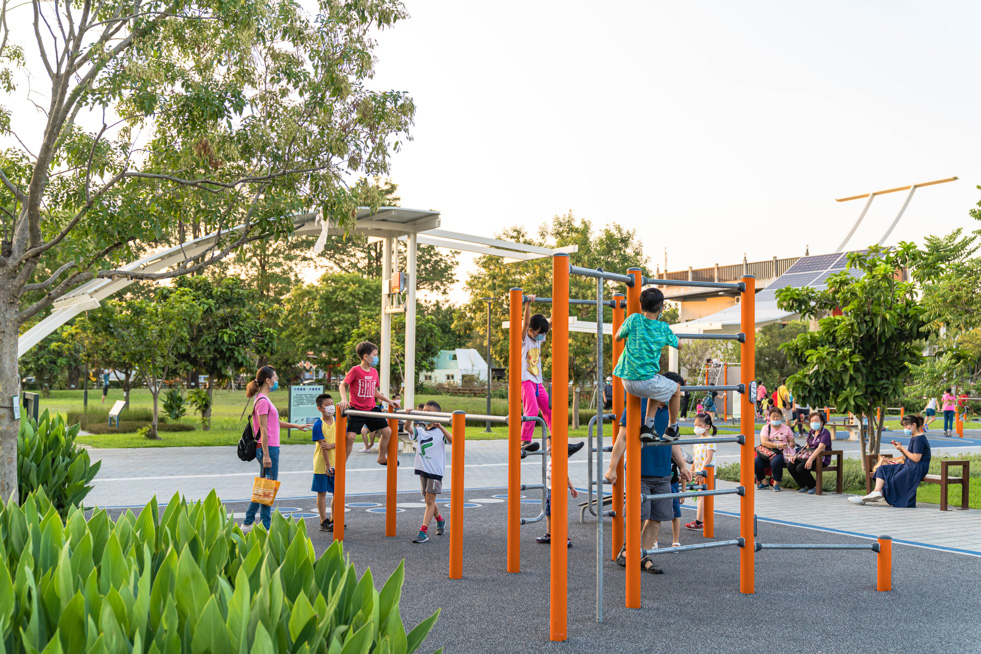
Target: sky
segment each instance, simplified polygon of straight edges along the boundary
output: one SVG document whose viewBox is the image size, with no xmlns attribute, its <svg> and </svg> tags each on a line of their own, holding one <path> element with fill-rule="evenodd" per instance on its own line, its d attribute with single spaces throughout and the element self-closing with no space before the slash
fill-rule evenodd
<svg viewBox="0 0 981 654">
<path fill-rule="evenodd" d="M 981 200 L 981 132 L 978 128 L 981 58 L 975 32 L 981 21 L 981 3 L 873 1 L 792 3 L 784 2 L 503 2 L 489 3 L 408 0 L 410 19 L 380 34 L 374 88 L 408 90 L 418 106 L 412 141 L 393 157 L 391 179 L 398 184 L 402 206 L 442 211 L 443 228 L 488 236 L 514 224 L 533 228 L 568 210 L 598 226 L 614 221 L 636 231 L 654 270 L 667 253 L 669 270 L 758 260 L 835 251 L 861 211 L 865 200 L 837 203 L 837 198 L 956 176 L 960 181 L 918 190 L 888 244 L 979 226 L 967 214 Z M 906 192 L 878 197 L 849 246 L 854 250 L 880 240 L 905 200 Z"/>
</svg>

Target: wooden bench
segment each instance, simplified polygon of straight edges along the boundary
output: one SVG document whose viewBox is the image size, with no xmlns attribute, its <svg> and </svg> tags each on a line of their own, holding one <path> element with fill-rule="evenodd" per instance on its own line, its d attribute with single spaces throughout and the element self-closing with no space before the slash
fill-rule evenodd
<svg viewBox="0 0 981 654">
<path fill-rule="evenodd" d="M 941 486 L 941 492 L 940 511 L 948 511 L 948 498 L 949 486 L 959 484 L 961 488 L 961 503 L 960 510 L 967 510 L 969 506 L 970 462 L 966 460 L 941 460 L 941 474 L 927 474 L 919 483 L 936 484 Z M 873 487 L 874 473 L 872 469 L 877 461 L 865 456 L 866 484 L 866 489 L 869 493 Z M 962 474 L 958 477 L 950 475 L 950 467 L 960 467 Z M 895 458 L 900 455 L 890 455 Z"/>
<path fill-rule="evenodd" d="M 842 450 L 825 450 L 817 458 L 814 470 L 816 481 L 816 495 L 823 495 L 823 474 L 826 472 L 836 472 L 836 489 L 835 491 L 838 495 L 843 493 L 844 454 Z M 823 466 L 823 459 L 825 455 L 829 456 L 833 465 Z"/>
</svg>

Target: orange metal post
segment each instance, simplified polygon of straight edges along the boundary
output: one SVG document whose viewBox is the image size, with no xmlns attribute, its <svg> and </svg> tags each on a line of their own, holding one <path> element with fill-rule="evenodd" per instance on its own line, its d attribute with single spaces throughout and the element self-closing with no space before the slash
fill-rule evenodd
<svg viewBox="0 0 981 654">
<path fill-rule="evenodd" d="M 568 394 L 569 372 L 568 368 L 569 348 L 569 276 L 570 262 L 568 254 L 553 255 L 552 354 L 552 369 L 553 409 L 551 458 L 552 462 L 551 527 L 551 582 L 550 641 L 563 641 L 567 639 L 567 591 L 568 475 Z"/>
<path fill-rule="evenodd" d="M 900 407 L 900 416 L 901 420 L 903 419 L 905 415 L 905 411 L 904 407 Z"/>
<path fill-rule="evenodd" d="M 702 497 L 700 501 L 704 502 L 703 527 L 703 536 L 707 538 L 714 538 L 714 496 Z M 715 490 L 715 474 L 714 465 L 706 466 L 706 485 L 708 490 Z"/>
<path fill-rule="evenodd" d="M 617 465 L 617 478 L 612 490 L 612 499 L 611 508 L 614 513 L 611 544 L 612 544 L 611 560 L 615 560 L 624 542 L 623 523 L 624 472 L 622 456 Z M 613 397 L 612 410 L 616 417 L 613 422 L 611 443 L 615 444 L 617 439 L 625 436 L 625 429 L 620 428 L 620 421 L 624 408 L 624 392 L 622 381 L 617 377 L 613 377 Z M 615 367 L 624 349 L 624 341 L 617 341 L 615 337 L 623 323 L 625 308 L 622 304 L 626 297 L 622 294 L 614 294 L 613 298 L 615 302 L 612 327 L 614 336 L 612 348 L 613 357 L 611 370 Z M 601 475 L 606 471 L 600 471 Z"/>
<path fill-rule="evenodd" d="M 955 405 L 955 430 L 957 434 L 960 438 L 964 438 L 964 425 L 963 420 L 960 413 L 960 407 Z"/>
<path fill-rule="evenodd" d="M 640 553 L 641 545 L 640 494 L 640 432 L 641 398 L 628 393 L 626 400 L 627 423 L 626 428 L 626 456 L 625 485 L 626 493 L 625 522 L 626 563 L 625 584 L 625 607 L 630 608 L 640 608 Z M 629 287 L 627 293 L 627 315 L 640 312 L 640 295 L 642 283 L 642 272 L 636 268 L 632 268 L 627 271 L 634 279 L 633 286 Z"/>
<path fill-rule="evenodd" d="M 346 428 L 347 419 L 342 412 L 337 416 L 335 428 L 335 469 L 334 490 L 332 498 L 333 506 L 333 534 L 334 540 L 344 541 L 345 515 L 345 491 L 346 469 Z"/>
<path fill-rule="evenodd" d="M 462 579 L 462 551 L 465 483 L 464 479 L 465 461 L 465 411 L 454 411 L 451 424 L 452 434 L 451 457 L 452 466 L 451 475 L 450 537 L 449 568 L 449 579 Z"/>
<path fill-rule="evenodd" d="M 754 551 L 755 547 L 753 529 L 755 505 L 755 491 L 753 462 L 755 437 L 755 419 L 750 393 L 750 387 L 755 375 L 755 278 L 751 276 L 743 276 L 741 280 L 746 286 L 741 295 L 741 331 L 746 335 L 741 347 L 741 384 L 745 384 L 745 392 L 740 394 L 741 408 L 740 430 L 744 437 L 744 443 L 740 449 L 740 482 L 745 490 L 741 499 L 740 516 L 740 537 L 745 541 L 740 551 L 740 591 L 745 594 L 755 593 L 755 570 Z"/>
<path fill-rule="evenodd" d="M 397 485 L 398 445 L 398 418 L 389 418 L 388 423 L 391 433 L 388 447 L 386 473 L 387 477 L 385 524 L 386 537 L 396 537 Z M 394 415 L 394 407 L 389 404 L 388 409 L 390 414 Z"/>
<path fill-rule="evenodd" d="M 522 408 L 521 389 L 521 362 L 523 314 L 523 294 L 521 288 L 511 288 L 510 293 L 509 366 L 508 401 L 508 477 L 507 510 L 507 557 L 506 568 L 508 572 L 515 573 L 520 571 L 520 528 L 521 511 L 520 498 L 521 474 L 520 445 Z"/>
<path fill-rule="evenodd" d="M 879 550 L 877 558 L 877 590 L 883 592 L 892 591 L 892 539 L 888 536 L 880 536 L 877 540 L 879 546 Z"/>
</svg>

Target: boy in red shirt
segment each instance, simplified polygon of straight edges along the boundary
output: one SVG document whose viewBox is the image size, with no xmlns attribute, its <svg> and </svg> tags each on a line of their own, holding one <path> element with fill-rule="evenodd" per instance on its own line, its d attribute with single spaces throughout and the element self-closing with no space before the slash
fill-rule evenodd
<svg viewBox="0 0 981 654">
<path fill-rule="evenodd" d="M 337 407 L 341 413 L 349 408 L 361 411 L 379 412 L 379 418 L 370 418 L 358 416 L 350 416 L 347 423 L 346 438 L 347 442 L 346 457 L 350 457 L 357 434 L 366 426 L 369 432 L 380 432 L 379 451 L 377 462 L 381 465 L 386 465 L 388 445 L 391 434 L 387 419 L 383 417 L 380 406 L 376 404 L 377 399 L 398 408 L 400 402 L 387 398 L 379 389 L 379 375 L 374 366 L 378 365 L 378 346 L 366 341 L 359 344 L 355 350 L 361 363 L 349 371 L 339 386 L 341 401 Z"/>
</svg>

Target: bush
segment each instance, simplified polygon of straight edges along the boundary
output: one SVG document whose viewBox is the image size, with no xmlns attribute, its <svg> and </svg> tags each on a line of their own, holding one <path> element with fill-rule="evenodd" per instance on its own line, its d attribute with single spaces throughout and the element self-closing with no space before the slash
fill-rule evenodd
<svg viewBox="0 0 981 654">
<path fill-rule="evenodd" d="M 202 426 L 207 430 L 210 425 L 210 418 L 206 419 L 205 415 L 212 406 L 212 400 L 205 389 L 199 388 L 189 390 L 187 399 L 193 410 L 201 416 L 202 422 Z"/>
<path fill-rule="evenodd" d="M 176 387 L 171 387 L 164 395 L 163 408 L 170 419 L 175 421 L 180 420 L 186 414 L 185 399 L 180 389 Z"/>
<path fill-rule="evenodd" d="M 213 491 L 205 501 L 187 505 L 175 494 L 161 516 L 155 498 L 137 516 L 128 510 L 114 522 L 104 510 L 96 510 L 88 521 L 79 508 L 71 508 L 64 522 L 43 492 L 28 497 L 24 506 L 0 506 L 0 556 L 0 649 L 6 652 L 228 652 L 236 654 L 251 652 L 416 652 L 439 615 L 439 611 L 406 634 L 398 609 L 405 572 L 401 563 L 379 593 L 369 570 L 358 580 L 353 566 L 345 561 L 341 544 L 336 542 L 317 560 L 303 521 L 294 522 L 275 512 L 269 533 L 259 526 L 244 536 Z"/>
<path fill-rule="evenodd" d="M 85 411 L 69 411 L 67 414 L 67 420 L 70 424 L 75 423 L 80 423 L 83 429 L 88 430 L 88 424 L 106 424 L 108 421 L 108 415 L 111 407 L 99 405 L 100 406 L 92 407 Z M 139 408 L 129 407 L 121 411 L 119 416 L 121 421 L 133 421 L 144 422 L 148 424 L 152 421 L 153 416 L 152 409 L 143 407 Z"/>
<path fill-rule="evenodd" d="M 69 426 L 59 413 L 52 417 L 45 410 L 36 424 L 32 418 L 21 421 L 18 437 L 18 493 L 22 501 L 35 491 L 41 489 L 60 514 L 65 515 L 70 507 L 78 507 L 92 488 L 89 484 L 101 468 L 101 461 L 91 465 L 88 451 L 76 445 L 75 439 L 79 431 L 79 425 Z"/>
<path fill-rule="evenodd" d="M 148 428 L 151 421 L 131 421 L 121 420 L 117 428 L 115 423 L 111 426 L 106 423 L 93 423 L 85 426 L 85 431 L 95 434 L 119 434 L 134 433 L 144 428 Z M 160 422 L 157 427 L 158 432 L 171 432 L 194 431 L 196 426 L 190 424 L 178 423 Z"/>
</svg>

